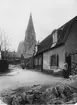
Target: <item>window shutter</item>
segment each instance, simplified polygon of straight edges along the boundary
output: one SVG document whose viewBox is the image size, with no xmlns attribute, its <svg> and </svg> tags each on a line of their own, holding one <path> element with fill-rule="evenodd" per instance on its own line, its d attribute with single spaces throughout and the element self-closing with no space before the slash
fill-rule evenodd
<svg viewBox="0 0 77 105">
<path fill-rule="evenodd" d="M 52 55 L 50 58 L 50 66 L 52 66 Z"/>
<path fill-rule="evenodd" d="M 59 56 L 57 54 L 57 68 L 59 65 Z"/>
</svg>

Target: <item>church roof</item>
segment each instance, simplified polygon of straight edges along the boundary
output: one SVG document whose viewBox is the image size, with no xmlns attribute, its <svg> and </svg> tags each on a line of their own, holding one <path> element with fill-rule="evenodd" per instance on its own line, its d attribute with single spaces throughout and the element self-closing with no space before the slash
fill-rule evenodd
<svg viewBox="0 0 77 105">
<path fill-rule="evenodd" d="M 27 28 L 26 33 L 35 33 L 33 22 L 32 15 L 30 13 L 30 16 Z"/>
</svg>

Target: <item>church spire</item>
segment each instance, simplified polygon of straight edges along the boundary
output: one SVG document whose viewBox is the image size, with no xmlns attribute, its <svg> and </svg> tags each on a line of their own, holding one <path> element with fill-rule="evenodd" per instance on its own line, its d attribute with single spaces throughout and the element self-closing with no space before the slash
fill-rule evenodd
<svg viewBox="0 0 77 105">
<path fill-rule="evenodd" d="M 35 33 L 33 22 L 32 18 L 32 14 L 30 12 L 30 16 L 27 28 L 26 33 Z"/>
</svg>

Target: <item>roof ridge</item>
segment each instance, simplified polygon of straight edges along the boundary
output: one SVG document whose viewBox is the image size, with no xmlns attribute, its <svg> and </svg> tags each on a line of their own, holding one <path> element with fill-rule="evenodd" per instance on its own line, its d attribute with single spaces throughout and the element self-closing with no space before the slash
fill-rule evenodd
<svg viewBox="0 0 77 105">
<path fill-rule="evenodd" d="M 65 23 L 65 24 L 58 28 L 59 29 L 60 29 L 65 26 L 65 25 L 69 23 L 75 19 L 77 18 L 77 15 L 71 19 Z"/>
<path fill-rule="evenodd" d="M 66 32 L 62 42 L 65 42 L 66 41 L 68 36 L 70 35 L 68 34 L 69 33 L 69 31 L 74 21 L 75 21 L 75 19 L 77 18 L 77 16 L 75 17 L 72 20 L 69 21 L 69 26 Z M 71 22 L 71 23 L 70 23 Z M 67 34 L 68 34 L 68 35 Z"/>
</svg>

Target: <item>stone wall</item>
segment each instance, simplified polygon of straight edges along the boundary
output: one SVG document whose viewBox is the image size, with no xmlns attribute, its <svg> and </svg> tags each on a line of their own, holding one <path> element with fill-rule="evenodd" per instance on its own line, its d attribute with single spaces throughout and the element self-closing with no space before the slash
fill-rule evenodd
<svg viewBox="0 0 77 105">
<path fill-rule="evenodd" d="M 8 70 L 8 64 L 7 60 L 0 60 L 0 73 L 8 72 L 9 68 Z"/>
</svg>

